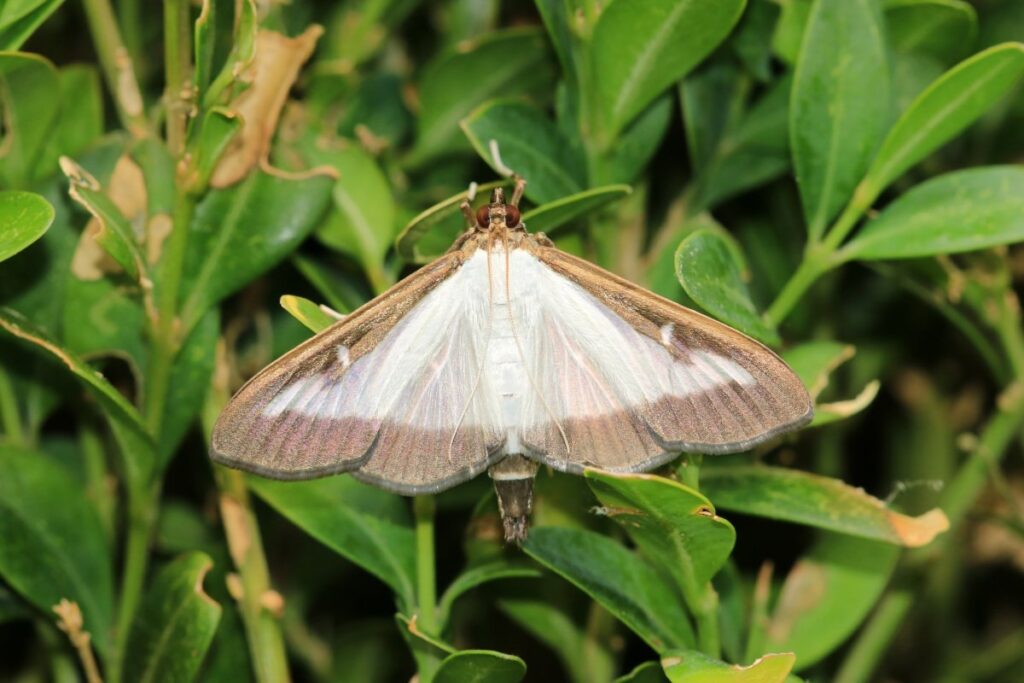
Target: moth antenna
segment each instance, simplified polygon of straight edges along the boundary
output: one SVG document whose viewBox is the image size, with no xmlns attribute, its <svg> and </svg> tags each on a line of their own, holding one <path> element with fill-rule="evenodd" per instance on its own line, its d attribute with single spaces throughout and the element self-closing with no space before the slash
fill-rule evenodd
<svg viewBox="0 0 1024 683">
<path fill-rule="evenodd" d="M 479 186 L 475 181 L 471 181 L 468 187 L 467 192 L 467 196 L 466 201 L 471 203 L 475 200 L 476 196 Z"/>
<path fill-rule="evenodd" d="M 460 205 L 460 209 L 467 223 L 467 227 L 471 229 L 476 226 L 476 218 L 471 206 L 468 201 L 463 201 Z"/>
<path fill-rule="evenodd" d="M 510 288 L 510 253 L 506 230 L 502 234 L 505 253 L 505 277 L 506 295 L 509 302 L 508 312 L 510 327 L 516 347 L 531 387 L 540 400 L 544 408 L 558 429 L 566 449 L 567 457 L 572 450 L 563 427 L 546 400 L 544 394 L 540 390 L 531 370 L 526 361 L 523 349 L 517 330 L 512 310 Z"/>
<path fill-rule="evenodd" d="M 517 174 L 514 175 L 515 180 L 515 184 L 512 196 L 510 202 L 511 205 L 518 208 L 520 202 L 524 193 L 526 184 L 526 180 Z"/>
<path fill-rule="evenodd" d="M 489 149 L 496 171 L 501 175 L 505 177 L 515 177 L 517 174 L 511 169 L 505 165 L 501 158 L 499 146 L 496 139 L 491 139 L 489 142 Z"/>
</svg>

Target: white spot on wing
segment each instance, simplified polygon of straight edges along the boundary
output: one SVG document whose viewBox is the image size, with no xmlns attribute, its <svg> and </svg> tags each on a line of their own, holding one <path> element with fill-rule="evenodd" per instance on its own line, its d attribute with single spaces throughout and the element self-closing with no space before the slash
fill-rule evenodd
<svg viewBox="0 0 1024 683">
<path fill-rule="evenodd" d="M 337 354 L 338 360 L 341 363 L 342 369 L 347 369 L 351 364 L 350 353 L 348 347 L 343 345 L 340 345 L 337 350 Z"/>
<path fill-rule="evenodd" d="M 667 347 L 670 347 L 675 325 L 673 323 L 664 324 L 660 329 L 661 343 Z"/>
</svg>

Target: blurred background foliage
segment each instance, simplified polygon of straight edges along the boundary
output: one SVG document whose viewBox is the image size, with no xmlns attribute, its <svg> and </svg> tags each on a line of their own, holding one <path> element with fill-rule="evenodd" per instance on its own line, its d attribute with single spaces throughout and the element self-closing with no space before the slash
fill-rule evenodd
<svg viewBox="0 0 1024 683">
<path fill-rule="evenodd" d="M 1024 339 L 1016 289 L 1024 273 L 1024 127 L 1024 5 L 1018 0 L 550 0 L 501 4 L 496 0 L 164 0 L 6 0 L 0 4 L 0 602 L 0 679 L 21 681 L 436 681 L 702 682 L 707 681 L 1019 681 L 1024 679 L 1024 468 Z M 818 405 L 812 427 L 744 455 L 682 458 L 653 476 L 540 474 L 533 532 L 523 551 L 502 548 L 495 503 L 486 477 L 415 504 L 340 476 L 304 483 L 273 482 L 210 466 L 208 431 L 229 394 L 266 363 L 444 251 L 462 227 L 456 206 L 478 180 L 481 193 L 512 172 L 528 179 L 524 222 L 560 245 L 673 299 L 697 307 L 778 349 L 803 378 Z"/>
</svg>

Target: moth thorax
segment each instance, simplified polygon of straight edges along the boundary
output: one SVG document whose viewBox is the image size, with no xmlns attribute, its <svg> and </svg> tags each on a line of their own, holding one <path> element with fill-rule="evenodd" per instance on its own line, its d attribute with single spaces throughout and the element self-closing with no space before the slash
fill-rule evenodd
<svg viewBox="0 0 1024 683">
<path fill-rule="evenodd" d="M 520 455 L 510 455 L 491 467 L 488 472 L 494 483 L 506 541 L 519 546 L 526 540 L 528 534 L 529 516 L 532 510 L 533 494 L 533 482 L 538 468 L 538 464 Z"/>
</svg>

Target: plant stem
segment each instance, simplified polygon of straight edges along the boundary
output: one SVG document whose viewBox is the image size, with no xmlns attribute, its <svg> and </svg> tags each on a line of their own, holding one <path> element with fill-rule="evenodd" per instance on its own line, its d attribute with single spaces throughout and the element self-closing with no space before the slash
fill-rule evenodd
<svg viewBox="0 0 1024 683">
<path fill-rule="evenodd" d="M 24 446 L 28 444 L 16 398 L 13 385 L 8 374 L 4 369 L 0 367 L 0 421 L 2 421 L 4 436 L 10 445 Z"/>
<path fill-rule="evenodd" d="M 115 649 L 109 679 L 114 683 L 121 681 L 121 673 L 126 653 L 125 649 L 131 624 L 143 591 L 148 560 L 149 545 L 156 516 L 159 486 L 154 485 L 139 491 L 128 490 L 128 525 L 115 630 Z"/>
<path fill-rule="evenodd" d="M 896 589 L 887 594 L 873 613 L 867 625 L 860 632 L 854 644 L 847 653 L 841 666 L 833 680 L 836 683 L 858 683 L 871 680 L 876 667 L 896 634 L 913 603 L 913 592 L 905 589 Z"/>
<path fill-rule="evenodd" d="M 705 654 L 718 659 L 721 655 L 721 649 L 718 616 L 719 601 L 718 596 L 712 585 L 708 583 L 698 605 L 693 606 L 696 619 L 698 642 L 699 649 Z"/>
<path fill-rule="evenodd" d="M 439 636 L 436 618 L 436 592 L 434 526 L 435 502 L 432 495 L 416 496 L 414 502 L 416 553 L 418 628 L 429 635 Z"/>
<path fill-rule="evenodd" d="M 145 117 L 142 99 L 133 67 L 131 57 L 122 40 L 116 18 L 108 0 L 82 0 L 94 46 L 97 52 L 104 76 L 123 125 L 136 137 L 145 137 L 151 134 L 150 126 Z"/>
<path fill-rule="evenodd" d="M 810 248 L 799 266 L 764 314 L 764 321 L 772 327 L 778 326 L 789 314 L 809 288 L 831 267 L 822 253 Z"/>
<path fill-rule="evenodd" d="M 166 73 L 165 98 L 167 110 L 167 139 L 169 151 L 175 159 L 180 159 L 184 152 L 190 97 L 188 96 L 191 42 L 190 3 L 186 0 L 164 0 L 165 54 L 165 69 Z"/>
<path fill-rule="evenodd" d="M 279 616 L 272 611 L 277 602 L 277 594 L 273 590 L 257 521 L 251 506 L 244 476 L 240 471 L 215 466 L 215 474 L 220 490 L 220 509 L 225 533 L 232 558 L 240 576 L 241 594 L 236 596 L 239 602 L 256 680 L 260 683 L 287 683 L 290 679 L 286 651 Z"/>
</svg>

